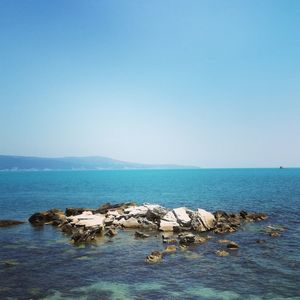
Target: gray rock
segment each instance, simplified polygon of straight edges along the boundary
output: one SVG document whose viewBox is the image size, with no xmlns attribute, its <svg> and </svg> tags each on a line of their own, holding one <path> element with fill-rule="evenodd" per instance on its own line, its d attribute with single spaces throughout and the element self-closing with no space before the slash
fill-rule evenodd
<svg viewBox="0 0 300 300">
<path fill-rule="evenodd" d="M 150 235 L 144 233 L 139 231 L 136 231 L 135 234 L 135 238 L 148 238 Z"/>
</svg>

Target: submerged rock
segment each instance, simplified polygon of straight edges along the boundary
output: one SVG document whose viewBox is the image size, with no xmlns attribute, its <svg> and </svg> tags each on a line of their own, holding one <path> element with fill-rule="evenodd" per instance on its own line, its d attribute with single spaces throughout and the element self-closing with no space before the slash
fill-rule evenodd
<svg viewBox="0 0 300 300">
<path fill-rule="evenodd" d="M 281 235 L 284 231 L 286 228 L 284 226 L 277 224 L 273 225 L 269 225 L 264 228 L 263 231 L 269 235 L 269 236 L 273 237 L 277 237 L 281 236 Z"/>
<path fill-rule="evenodd" d="M 156 263 L 160 261 L 161 261 L 162 257 L 162 253 L 158 251 L 155 251 L 151 252 L 151 254 L 147 256 L 145 260 L 147 261 L 145 262 L 152 263 Z"/>
<path fill-rule="evenodd" d="M 208 238 L 204 237 L 196 236 L 195 239 L 194 243 L 198 244 L 202 244 L 206 242 L 207 242 Z"/>
<path fill-rule="evenodd" d="M 195 235 L 194 235 L 190 233 L 182 233 L 178 235 L 179 241 L 180 244 L 187 245 L 191 244 L 195 242 Z"/>
<path fill-rule="evenodd" d="M 220 257 L 228 256 L 229 254 L 230 253 L 224 250 L 218 250 L 214 253 L 218 256 L 222 256 Z"/>
<path fill-rule="evenodd" d="M 232 241 L 225 239 L 221 239 L 217 241 L 218 243 L 223 244 L 228 244 Z"/>
<path fill-rule="evenodd" d="M 17 225 L 23 224 L 26 222 L 15 220 L 0 220 L 0 227 L 5 227 Z"/>
<path fill-rule="evenodd" d="M 109 228 L 111 229 L 108 229 L 105 233 L 106 236 L 111 237 L 116 236 L 117 235 L 117 231 L 115 229 Z"/>
<path fill-rule="evenodd" d="M 164 251 L 164 253 L 173 253 L 177 251 L 177 247 L 174 245 L 170 245 L 166 247 Z"/>
<path fill-rule="evenodd" d="M 178 242 L 176 238 L 173 238 L 175 237 L 171 234 L 166 233 L 162 235 L 162 242 L 168 244 L 177 244 Z"/>
<path fill-rule="evenodd" d="M 135 238 L 148 238 L 150 235 L 144 233 L 139 231 L 136 231 L 135 234 Z"/>
<path fill-rule="evenodd" d="M 239 247 L 239 245 L 235 242 L 231 241 L 231 242 L 227 244 L 227 248 L 233 250 L 240 248 Z"/>
<path fill-rule="evenodd" d="M 95 240 L 96 235 L 100 233 L 101 233 L 102 229 L 100 228 L 89 228 L 91 229 L 84 230 L 80 229 L 78 230 L 74 233 L 73 234 L 71 238 L 74 242 L 74 244 L 87 243 L 92 241 Z"/>
</svg>

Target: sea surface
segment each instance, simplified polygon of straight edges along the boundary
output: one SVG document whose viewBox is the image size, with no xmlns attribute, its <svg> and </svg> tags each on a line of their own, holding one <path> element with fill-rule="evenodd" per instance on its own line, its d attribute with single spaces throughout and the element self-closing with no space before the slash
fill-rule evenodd
<svg viewBox="0 0 300 300">
<path fill-rule="evenodd" d="M 300 299 L 300 169 L 200 169 L 198 170 L 132 170 L 120 171 L 0 172 L 0 203 L 1 219 L 27 220 L 32 213 L 53 208 L 80 207 L 97 207 L 106 202 L 115 203 L 127 201 L 157 203 L 170 208 L 184 206 L 194 209 L 201 208 L 211 211 L 219 210 L 234 211 L 246 210 L 264 212 L 269 215 L 269 220 L 253 223 L 247 223 L 236 233 L 221 235 L 210 233 L 211 239 L 206 243 L 166 256 L 159 264 L 147 264 L 144 259 L 151 251 L 164 249 L 160 234 L 152 234 L 150 238 L 143 240 L 134 239 L 134 231 L 127 230 L 121 231 L 113 238 L 99 238 L 95 244 L 76 247 L 71 244 L 68 237 L 52 226 L 34 227 L 28 223 L 12 227 L 0 228 L 0 299 L 173 299 Z M 226 257 L 217 257 L 214 252 L 222 246 L 217 243 L 217 239 L 229 239 L 239 243 L 240 248 Z M 280 237 L 271 237 L 264 230 L 267 225 L 275 225 L 285 229 Z M 265 240 L 265 243 L 256 243 L 257 239 Z"/>
</svg>

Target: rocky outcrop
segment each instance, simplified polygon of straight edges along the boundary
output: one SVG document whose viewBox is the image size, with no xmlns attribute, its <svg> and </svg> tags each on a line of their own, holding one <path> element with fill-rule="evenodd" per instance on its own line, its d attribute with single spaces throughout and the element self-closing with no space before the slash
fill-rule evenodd
<svg viewBox="0 0 300 300">
<path fill-rule="evenodd" d="M 26 223 L 25 222 L 16 220 L 0 220 L 0 227 L 5 227 L 17 225 L 22 224 Z"/>
<path fill-rule="evenodd" d="M 229 213 L 222 211 L 217 211 L 212 213 L 200 208 L 194 211 L 184 207 L 169 209 L 156 204 L 151 204 L 137 205 L 131 202 L 117 204 L 112 204 L 108 203 L 104 204 L 97 209 L 73 208 L 67 208 L 64 212 L 58 209 L 52 209 L 47 211 L 34 213 L 29 219 L 29 222 L 34 225 L 38 225 L 51 224 L 58 227 L 64 233 L 70 235 L 75 244 L 91 242 L 96 239 L 97 235 L 103 234 L 108 237 L 113 237 L 116 233 L 116 228 L 125 229 L 136 229 L 135 238 L 145 238 L 149 236 L 145 231 L 163 231 L 163 242 L 169 244 L 179 244 L 181 248 L 186 247 L 191 244 L 202 244 L 208 240 L 199 233 L 210 231 L 217 233 L 228 233 L 236 231 L 244 222 L 248 222 L 265 220 L 268 217 L 262 213 L 252 213 L 244 211 L 237 213 Z M 267 233 L 273 236 L 280 235 L 281 231 L 273 227 L 268 229 Z M 228 249 L 236 249 L 235 245 L 231 245 Z"/>
</svg>

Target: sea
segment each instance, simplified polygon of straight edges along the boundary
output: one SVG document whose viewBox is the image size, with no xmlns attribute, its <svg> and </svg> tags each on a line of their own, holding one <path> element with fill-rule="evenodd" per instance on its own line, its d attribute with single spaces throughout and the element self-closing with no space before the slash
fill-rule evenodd
<svg viewBox="0 0 300 300">
<path fill-rule="evenodd" d="M 114 203 L 133 201 L 139 204 L 153 203 L 172 208 L 184 206 L 192 209 L 201 208 L 213 212 L 217 210 L 236 212 L 243 210 L 268 213 L 269 218 L 265 221 L 246 223 L 235 233 L 219 235 L 212 233 L 204 233 L 211 238 L 206 243 L 179 250 L 175 253 L 164 256 L 161 262 L 154 264 L 145 263 L 145 257 L 155 250 L 162 251 L 166 245 L 162 243 L 161 233 L 154 232 L 148 239 L 134 239 L 134 230 L 119 230 L 118 235 L 112 238 L 100 237 L 93 244 L 76 246 L 70 242 L 70 238 L 51 225 L 35 227 L 27 223 L 16 226 L 0 228 L 0 299 L 89 299 L 117 300 L 122 299 L 179 299 L 300 299 L 300 169 L 277 169 L 201 169 L 179 170 L 132 170 L 64 171 L 0 172 L 0 219 L 13 219 L 26 221 L 32 213 L 53 208 L 82 207 L 96 208 L 107 202 Z M 227 239 L 237 242 L 240 247 L 225 257 L 216 256 L 215 251 L 221 249 L 218 239 Z M 271 237 L 266 231 L 267 225 L 282 229 L 282 234 L 278 237 Z"/>
</svg>

